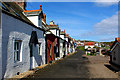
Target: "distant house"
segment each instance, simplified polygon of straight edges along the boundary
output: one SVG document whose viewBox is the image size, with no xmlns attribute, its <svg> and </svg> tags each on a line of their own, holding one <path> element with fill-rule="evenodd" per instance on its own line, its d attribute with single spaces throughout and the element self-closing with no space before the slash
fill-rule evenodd
<svg viewBox="0 0 120 80">
<path fill-rule="evenodd" d="M 75 51 L 76 46 L 75 41 L 75 39 L 70 40 L 72 41 L 71 45 L 72 44 L 71 50 L 73 54 Z"/>
<path fill-rule="evenodd" d="M 100 42 L 95 42 L 95 46 L 97 47 L 101 47 L 101 46 Z"/>
<path fill-rule="evenodd" d="M 86 50 L 86 56 L 89 52 L 89 54 L 94 53 L 96 52 L 96 48 L 94 48 L 95 46 L 95 42 L 86 42 L 84 43 L 84 47 Z"/>
<path fill-rule="evenodd" d="M 52 53 L 50 53 L 54 55 L 54 60 L 53 61 L 59 58 L 60 56 L 60 30 L 57 23 L 57 25 L 55 25 L 55 24 L 52 20 L 49 25 L 46 26 L 50 29 L 48 30 L 53 34 L 47 34 L 46 39 L 48 40 L 49 39 L 50 41 L 51 38 L 55 40 L 56 41 L 51 40 L 55 43 L 50 45 L 52 46 L 51 47 L 53 47 L 54 52 Z M 50 44 L 47 40 L 47 45 L 48 45 Z M 47 52 L 47 57 L 48 60 L 48 51 Z M 51 37 L 47 35 L 53 35 Z M 48 46 L 46 47 L 49 48 L 51 48 Z M 46 63 L 48 63 L 49 60 L 46 61 L 48 62 Z M 53 37 L 54 34 L 54 39 Z"/>
<path fill-rule="evenodd" d="M 85 49 L 91 48 L 95 47 L 95 42 L 85 42 L 84 45 Z"/>
<path fill-rule="evenodd" d="M 57 43 L 56 45 L 57 41 L 57 38 L 56 37 L 52 32 L 48 31 L 46 34 L 46 63 L 51 63 L 55 61 L 56 55 L 56 51 Z"/>
<path fill-rule="evenodd" d="M 116 66 L 120 66 L 120 38 L 116 38 L 115 41 L 111 47 L 111 54 L 112 54 L 110 59 L 110 63 L 116 65 Z"/>
<path fill-rule="evenodd" d="M 60 32 L 60 37 L 63 39 L 60 39 L 60 58 L 63 57 L 64 57 L 65 53 L 65 41 L 66 43 L 65 38 L 65 30 Z"/>
<path fill-rule="evenodd" d="M 0 79 L 3 78 L 9 78 L 15 75 L 17 75 L 24 72 L 29 70 L 30 69 L 34 68 L 43 64 L 45 64 L 45 46 L 44 29 L 41 28 L 36 25 L 35 25 L 27 18 L 23 12 L 23 9 L 14 2 L 0 2 L 2 9 L 1 16 L 2 14 L 1 19 L 0 34 Z M 40 11 L 39 19 L 42 19 L 43 14 Z M 40 22 L 41 24 L 41 21 Z"/>
<path fill-rule="evenodd" d="M 69 53 L 69 42 L 68 38 L 69 40 L 69 35 L 67 34 L 65 34 L 65 41 L 66 39 L 65 46 L 65 54 L 68 55 Z"/>
</svg>

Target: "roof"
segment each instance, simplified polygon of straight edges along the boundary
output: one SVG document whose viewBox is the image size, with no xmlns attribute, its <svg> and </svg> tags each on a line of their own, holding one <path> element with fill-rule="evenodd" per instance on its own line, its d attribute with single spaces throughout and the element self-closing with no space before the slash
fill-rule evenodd
<svg viewBox="0 0 120 80">
<path fill-rule="evenodd" d="M 3 7 L 2 10 L 4 10 L 15 16 L 24 20 L 30 23 L 32 22 L 25 16 L 24 15 L 22 12 L 23 12 L 23 10 L 19 5 L 14 2 L 1 2 L 4 7 L 5 5 L 5 8 L 7 9 L 6 11 Z"/>
<path fill-rule="evenodd" d="M 118 41 L 116 42 L 120 43 L 120 37 L 119 37 L 115 39 Z"/>
<path fill-rule="evenodd" d="M 60 34 L 64 34 L 65 36 L 65 32 L 63 31 L 61 31 Z"/>
<path fill-rule="evenodd" d="M 84 44 L 85 46 L 88 45 L 95 45 L 95 42 L 85 42 Z"/>
<path fill-rule="evenodd" d="M 36 28 L 44 31 L 43 29 L 39 28 L 32 23 L 23 13 L 23 9 L 15 2 L 1 2 L 2 4 L 2 12 L 3 12 L 18 19 L 26 23 L 31 25 Z"/>
<path fill-rule="evenodd" d="M 64 35 L 66 36 L 64 37 L 69 38 L 69 35 L 67 34 Z"/>
<path fill-rule="evenodd" d="M 58 25 L 47 25 L 47 27 L 49 27 L 51 29 L 59 29 Z"/>
<path fill-rule="evenodd" d="M 44 15 L 43 17 L 42 6 L 43 5 L 40 5 L 40 9 L 36 10 L 26 10 L 22 11 L 28 16 L 30 16 L 41 15 L 43 19 Z"/>
<path fill-rule="evenodd" d="M 42 10 L 38 9 L 40 10 L 26 10 L 22 11 L 26 14 L 24 15 L 31 16 L 40 15 L 41 13 L 42 17 L 43 17 L 42 13 L 43 14 Z"/>
<path fill-rule="evenodd" d="M 112 49 L 117 42 L 120 44 L 120 37 L 116 38 L 115 39 L 115 40 L 110 49 Z"/>
</svg>

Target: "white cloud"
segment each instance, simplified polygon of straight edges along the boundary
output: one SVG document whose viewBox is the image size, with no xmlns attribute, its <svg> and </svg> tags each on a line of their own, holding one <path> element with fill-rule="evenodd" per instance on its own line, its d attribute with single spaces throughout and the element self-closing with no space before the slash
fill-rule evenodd
<svg viewBox="0 0 120 80">
<path fill-rule="evenodd" d="M 96 2 L 118 2 L 120 0 L 93 0 Z"/>
<path fill-rule="evenodd" d="M 118 14 L 113 15 L 112 17 L 105 19 L 98 23 L 94 25 L 94 29 L 96 30 L 98 34 L 110 34 L 110 35 L 114 33 L 118 32 Z"/>
<path fill-rule="evenodd" d="M 118 4 L 118 0 L 95 0 L 95 5 L 99 7 L 106 7 Z"/>
<path fill-rule="evenodd" d="M 93 30 L 81 35 L 81 36 L 88 37 L 92 37 L 90 38 L 94 37 L 95 38 L 96 37 L 100 39 L 98 40 L 105 40 L 103 39 L 109 40 L 111 37 L 111 39 L 117 37 L 118 35 L 118 15 L 116 12 L 116 14 L 108 18 L 104 19 L 97 23 L 93 26 Z"/>
</svg>

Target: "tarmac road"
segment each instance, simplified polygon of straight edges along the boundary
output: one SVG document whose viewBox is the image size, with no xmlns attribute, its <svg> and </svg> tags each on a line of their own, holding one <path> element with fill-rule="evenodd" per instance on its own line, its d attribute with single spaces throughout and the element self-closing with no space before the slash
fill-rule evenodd
<svg viewBox="0 0 120 80">
<path fill-rule="evenodd" d="M 56 63 L 48 66 L 43 69 L 36 71 L 37 72 L 27 77 L 29 79 L 41 79 L 41 80 L 45 78 L 51 79 L 54 80 L 53 78 L 58 78 L 56 79 L 62 78 L 66 80 L 66 78 L 73 79 L 84 80 L 82 79 L 87 80 L 89 79 L 87 78 L 109 78 L 111 79 L 106 79 L 109 80 L 115 80 L 111 78 L 113 78 L 117 78 L 117 74 L 111 71 L 106 67 L 104 66 L 104 62 L 108 62 L 109 61 L 108 58 L 104 57 L 94 56 L 89 56 L 85 57 L 82 55 L 85 55 L 84 51 L 78 50 L 78 52 L 63 59 L 64 60 L 59 61 Z M 103 80 L 105 79 L 101 79 Z"/>
</svg>

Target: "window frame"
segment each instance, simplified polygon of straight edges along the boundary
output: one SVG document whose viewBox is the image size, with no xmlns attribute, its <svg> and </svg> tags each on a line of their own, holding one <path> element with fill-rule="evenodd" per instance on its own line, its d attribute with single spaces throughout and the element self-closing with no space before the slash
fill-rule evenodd
<svg viewBox="0 0 120 80">
<path fill-rule="evenodd" d="M 22 49 L 23 43 L 21 39 L 13 39 L 13 54 L 14 62 L 22 62 Z M 17 45 L 19 46 L 17 47 L 16 45 L 16 48 L 15 47 L 16 42 L 18 42 L 18 44 Z M 19 52 L 17 53 L 16 54 L 16 60 L 15 57 L 15 52 Z M 15 49 L 17 48 L 19 49 Z"/>
<path fill-rule="evenodd" d="M 42 43 L 38 43 L 38 54 L 41 55 L 42 55 Z"/>
</svg>

